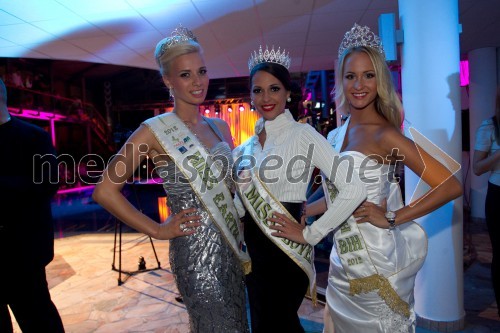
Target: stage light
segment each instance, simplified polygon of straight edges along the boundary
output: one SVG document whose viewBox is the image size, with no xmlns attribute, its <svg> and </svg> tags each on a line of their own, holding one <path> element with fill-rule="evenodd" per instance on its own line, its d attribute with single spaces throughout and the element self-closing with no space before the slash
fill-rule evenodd
<svg viewBox="0 0 500 333">
<path fill-rule="evenodd" d="M 227 109 L 227 110 L 230 114 L 233 110 L 232 111 L 232 107 L 230 104 Z"/>
<path fill-rule="evenodd" d="M 240 103 L 239 108 L 240 113 L 241 112 L 245 110 L 245 108 L 242 103 L 241 105 Z"/>
<path fill-rule="evenodd" d="M 250 111 L 253 112 L 255 111 L 255 107 L 253 105 L 250 107 Z"/>
<path fill-rule="evenodd" d="M 165 197 L 158 197 L 157 200 L 158 210 L 161 223 L 165 222 L 167 218 L 170 214 L 167 204 L 167 198 Z"/>
<path fill-rule="evenodd" d="M 210 108 L 207 106 L 205 109 L 205 114 L 209 114 L 210 112 Z"/>
</svg>

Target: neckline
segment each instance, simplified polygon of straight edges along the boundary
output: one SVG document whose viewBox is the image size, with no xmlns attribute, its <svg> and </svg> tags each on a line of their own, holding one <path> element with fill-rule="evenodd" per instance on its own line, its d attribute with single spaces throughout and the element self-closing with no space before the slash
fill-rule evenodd
<svg viewBox="0 0 500 333">
<path fill-rule="evenodd" d="M 210 129 L 215 135 L 219 140 L 219 141 L 214 144 L 210 147 L 207 146 L 198 136 L 195 131 L 193 131 L 186 121 L 185 121 L 181 118 L 180 118 L 176 112 L 172 112 L 184 125 L 189 131 L 191 133 L 196 137 L 200 144 L 205 150 L 208 153 L 212 152 L 214 148 L 218 145 L 222 143 L 226 143 L 227 145 L 227 142 L 223 140 L 222 139 L 216 132 L 212 127 L 206 117 L 202 116 L 201 115 L 201 120 L 206 122 Z"/>
<path fill-rule="evenodd" d="M 280 114 L 273 119 L 264 121 L 264 126 L 266 130 L 266 133 L 268 133 L 279 130 L 283 127 L 290 123 L 291 121 L 295 121 L 293 117 L 288 109 L 285 109 L 283 113 Z"/>
</svg>

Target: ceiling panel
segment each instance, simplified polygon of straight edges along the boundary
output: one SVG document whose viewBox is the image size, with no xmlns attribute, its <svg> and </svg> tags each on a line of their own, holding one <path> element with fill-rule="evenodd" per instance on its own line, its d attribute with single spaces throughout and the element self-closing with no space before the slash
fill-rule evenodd
<svg viewBox="0 0 500 333">
<path fill-rule="evenodd" d="M 0 5 L 0 57 L 36 57 L 54 59 L 70 59 L 127 66 L 156 69 L 153 53 L 157 42 L 180 24 L 192 29 L 198 36 L 205 51 L 205 58 L 212 78 L 220 78 L 249 75 L 246 63 L 250 52 L 261 44 L 276 45 L 289 50 L 294 60 L 293 71 L 305 71 L 331 68 L 338 46 L 344 34 L 355 22 L 369 25 L 377 32 L 378 16 L 382 13 L 392 12 L 397 14 L 398 0 L 168 0 L 24 0 L 20 1 L 2 1 Z M 470 50 L 483 47 L 500 46 L 500 7 L 497 0 L 459 0 L 460 23 L 464 26 L 460 37 L 461 53 L 465 56 Z"/>
</svg>

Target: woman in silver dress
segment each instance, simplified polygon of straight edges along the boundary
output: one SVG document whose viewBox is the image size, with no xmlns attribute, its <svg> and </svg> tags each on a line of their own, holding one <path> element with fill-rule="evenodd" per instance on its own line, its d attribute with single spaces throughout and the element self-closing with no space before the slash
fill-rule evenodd
<svg viewBox="0 0 500 333">
<path fill-rule="evenodd" d="M 233 147 L 232 139 L 228 125 L 223 120 L 203 118 L 199 112 L 199 104 L 203 102 L 206 96 L 209 80 L 201 48 L 191 31 L 180 26 L 168 37 L 160 41 L 156 47 L 155 56 L 164 82 L 174 99 L 174 111 L 147 119 L 130 137 L 106 169 L 92 196 L 97 202 L 123 222 L 137 230 L 154 238 L 170 240 L 170 264 L 190 318 L 191 332 L 248 332 L 245 297 L 244 271 L 249 269 L 249 256 L 241 250 L 242 236 L 236 210 L 232 201 L 234 186 L 229 171 L 232 164 L 231 151 Z M 126 180 L 131 177 L 142 160 L 148 156 L 155 163 L 157 173 L 162 179 L 171 214 L 164 223 L 155 221 L 135 208 L 121 193 Z"/>
</svg>

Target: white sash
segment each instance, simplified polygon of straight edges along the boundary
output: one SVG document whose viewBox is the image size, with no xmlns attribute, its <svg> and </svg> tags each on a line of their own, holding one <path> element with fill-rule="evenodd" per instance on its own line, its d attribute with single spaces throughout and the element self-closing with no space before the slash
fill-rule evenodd
<svg viewBox="0 0 500 333">
<path fill-rule="evenodd" d="M 162 147 L 186 178 L 200 201 L 205 207 L 212 220 L 218 227 L 227 242 L 238 256 L 247 275 L 251 268 L 250 258 L 244 245 L 241 224 L 231 194 L 223 179 L 219 181 L 215 175 L 219 174 L 221 171 L 217 169 L 217 165 L 196 137 L 178 117 L 175 113 L 167 113 L 146 120 L 145 124 L 149 127 Z"/>
<path fill-rule="evenodd" d="M 351 216 L 348 220 L 343 223 L 336 231 L 334 235 L 336 248 L 343 267 L 349 280 L 350 290 L 351 295 L 376 291 L 392 311 L 409 318 L 410 314 L 410 307 L 408 303 L 403 300 L 397 292 L 398 286 L 393 285 L 395 282 L 394 277 L 397 273 L 388 278 L 378 273 L 377 269 L 370 257 L 362 234 L 355 219 Z M 389 196 L 387 199 L 387 207 L 391 210 L 396 210 L 403 207 L 399 185 L 396 183 L 391 183 Z M 324 177 L 323 186 L 328 207 L 329 207 L 335 198 L 337 191 L 333 184 L 329 180 Z M 341 150 L 349 121 L 349 118 L 336 134 L 334 147 L 337 151 Z M 408 222 L 408 224 L 414 224 L 414 222 Z"/>
<path fill-rule="evenodd" d="M 309 244 L 300 244 L 287 239 L 274 236 L 270 234 L 276 231 L 269 228 L 271 222 L 267 221 L 267 218 L 271 217 L 274 211 L 286 215 L 293 223 L 299 223 L 273 195 L 259 177 L 258 168 L 255 166 L 251 168 L 245 168 L 244 158 L 241 164 L 236 166 L 238 173 L 238 178 L 243 181 L 237 182 L 239 194 L 247 210 L 264 234 L 303 270 L 307 275 L 309 279 L 309 292 L 314 304 L 316 304 L 316 274 L 314 264 L 314 247 Z M 240 148 L 239 155 L 235 156 L 235 161 L 239 161 L 242 156 L 253 156 L 253 148 L 258 136 L 253 136 Z"/>
</svg>

